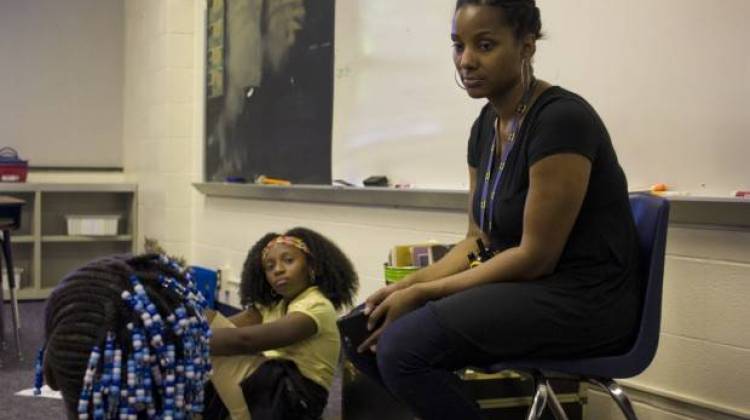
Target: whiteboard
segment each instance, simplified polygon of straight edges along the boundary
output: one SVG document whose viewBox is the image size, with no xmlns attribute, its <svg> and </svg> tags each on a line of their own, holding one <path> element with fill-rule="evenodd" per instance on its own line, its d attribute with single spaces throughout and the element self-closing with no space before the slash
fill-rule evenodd
<svg viewBox="0 0 750 420">
<path fill-rule="evenodd" d="M 546 39 L 539 41 L 535 62 L 536 76 L 582 95 L 597 109 L 607 126 L 632 190 L 644 188 L 659 181 L 695 194 L 724 195 L 731 190 L 750 188 L 750 62 L 750 27 L 744 23 L 750 14 L 750 2 L 742 0 L 701 1 L 697 0 L 538 0 Z M 394 182 L 411 183 L 418 188 L 467 189 L 466 147 L 470 126 L 484 102 L 470 99 L 455 85 L 451 53 L 450 26 L 455 0 L 350 0 L 336 2 L 336 48 L 332 177 L 358 182 L 372 174 L 385 174 Z"/>
</svg>

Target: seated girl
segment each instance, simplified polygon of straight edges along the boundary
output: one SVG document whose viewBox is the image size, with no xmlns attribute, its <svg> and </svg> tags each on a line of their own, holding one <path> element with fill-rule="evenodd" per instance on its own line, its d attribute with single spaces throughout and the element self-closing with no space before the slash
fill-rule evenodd
<svg viewBox="0 0 750 420">
<path fill-rule="evenodd" d="M 338 309 L 351 304 L 358 285 L 357 277 L 350 261 L 338 247 L 322 235 L 305 228 L 294 228 L 283 234 L 269 233 L 262 237 L 250 250 L 244 265 L 241 282 L 241 300 L 246 309 L 231 318 L 210 314 L 213 337 L 210 344 L 214 374 L 210 380 L 233 419 L 249 419 L 251 412 L 253 420 L 285 418 L 303 419 L 320 417 L 325 406 L 340 352 L 340 338 L 336 323 Z"/>
<path fill-rule="evenodd" d="M 88 419 L 191 418 L 203 411 L 204 387 L 211 369 L 208 359 L 210 331 L 203 313 L 205 301 L 194 287 L 186 271 L 163 256 L 153 255 L 134 256 L 120 255 L 95 260 L 66 276 L 52 293 L 46 304 L 45 344 L 40 351 L 36 366 L 35 393 L 39 393 L 45 378 L 51 388 L 61 391 L 68 418 Z"/>
</svg>

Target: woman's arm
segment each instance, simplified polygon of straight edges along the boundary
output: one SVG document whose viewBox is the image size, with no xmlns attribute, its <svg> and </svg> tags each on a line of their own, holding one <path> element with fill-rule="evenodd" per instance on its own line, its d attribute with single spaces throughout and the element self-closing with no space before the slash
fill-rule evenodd
<svg viewBox="0 0 750 420">
<path fill-rule="evenodd" d="M 435 263 L 428 266 L 414 273 L 410 276 L 404 279 L 410 285 L 422 282 L 426 282 L 445 277 L 465 270 L 469 268 L 467 257 L 469 253 L 478 251 L 476 241 L 481 238 L 484 243 L 488 245 L 488 239 L 478 226 L 474 220 L 473 213 L 473 201 L 476 185 L 476 168 L 469 167 L 469 202 L 468 227 L 465 239 L 456 244 L 445 256 Z"/>
<path fill-rule="evenodd" d="M 577 217 L 587 190 L 592 163 L 582 155 L 567 153 L 548 156 L 533 164 L 530 170 L 529 188 L 524 209 L 522 240 L 518 246 L 506 250 L 473 269 L 461 271 L 432 281 L 416 283 L 412 286 L 394 291 L 373 308 L 368 319 L 368 329 L 380 326 L 359 346 L 359 352 L 372 347 L 386 325 L 429 300 L 435 300 L 483 284 L 494 282 L 532 280 L 553 272 Z"/>
<path fill-rule="evenodd" d="M 221 328 L 213 329 L 210 343 L 211 355 L 218 356 L 246 355 L 260 352 L 266 350 L 284 347 L 298 342 L 314 335 L 317 331 L 317 325 L 311 317 L 301 312 L 292 312 L 273 322 L 233 328 Z"/>
<path fill-rule="evenodd" d="M 388 296 L 395 291 L 404 289 L 419 283 L 427 282 L 455 274 L 468 268 L 468 253 L 477 251 L 476 239 L 481 238 L 487 244 L 488 239 L 481 231 L 475 222 L 473 216 L 472 206 L 476 182 L 476 169 L 469 166 L 469 203 L 468 226 L 466 238 L 456 244 L 438 261 L 407 276 L 400 281 L 380 289 L 367 298 L 365 305 L 365 313 L 369 313 Z"/>
<path fill-rule="evenodd" d="M 585 157 L 578 154 L 566 153 L 548 156 L 533 164 L 530 169 L 529 189 L 526 200 L 523 221 L 523 232 L 520 244 L 497 255 L 474 269 L 443 278 L 422 286 L 421 290 L 424 300 L 433 300 L 459 292 L 478 285 L 492 282 L 532 280 L 553 272 L 577 218 L 587 190 L 592 163 Z"/>
</svg>

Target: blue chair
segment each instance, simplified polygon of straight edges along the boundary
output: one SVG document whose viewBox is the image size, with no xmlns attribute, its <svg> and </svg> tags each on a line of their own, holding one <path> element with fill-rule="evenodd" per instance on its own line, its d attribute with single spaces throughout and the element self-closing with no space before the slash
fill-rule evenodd
<svg viewBox="0 0 750 420">
<path fill-rule="evenodd" d="M 638 420 L 627 396 L 613 378 L 628 378 L 638 375 L 646 369 L 654 358 L 658 344 L 660 325 L 664 260 L 669 211 L 669 203 L 665 199 L 647 194 L 630 194 L 630 203 L 636 226 L 641 254 L 641 267 L 646 278 L 643 307 L 638 334 L 630 350 L 622 355 L 570 360 L 520 360 L 503 362 L 482 368 L 486 371 L 493 372 L 512 370 L 531 376 L 535 383 L 536 389 L 527 419 L 535 420 L 540 418 L 548 402 L 553 415 L 558 420 L 568 419 L 549 383 L 549 379 L 565 379 L 588 382 L 604 389 L 615 401 L 628 420 Z"/>
<path fill-rule="evenodd" d="M 218 272 L 209 268 L 198 266 L 189 267 L 192 271 L 193 279 L 199 292 L 203 295 L 210 309 L 216 309 L 216 296 L 220 286 L 218 278 Z"/>
</svg>

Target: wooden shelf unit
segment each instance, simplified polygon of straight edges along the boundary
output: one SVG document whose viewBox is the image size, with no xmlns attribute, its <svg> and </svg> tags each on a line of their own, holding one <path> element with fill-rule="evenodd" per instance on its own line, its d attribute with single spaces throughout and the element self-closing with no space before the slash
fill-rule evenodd
<svg viewBox="0 0 750 420">
<path fill-rule="evenodd" d="M 63 276 L 88 261 L 101 256 L 118 253 L 135 252 L 137 245 L 137 185 L 128 183 L 0 183 L 0 194 L 24 199 L 26 203 L 22 210 L 21 228 L 12 235 L 14 266 L 23 269 L 18 294 L 19 299 L 45 299 Z M 121 216 L 118 225 L 118 234 L 111 236 L 67 236 L 66 214 L 95 215 L 117 214 Z"/>
</svg>

